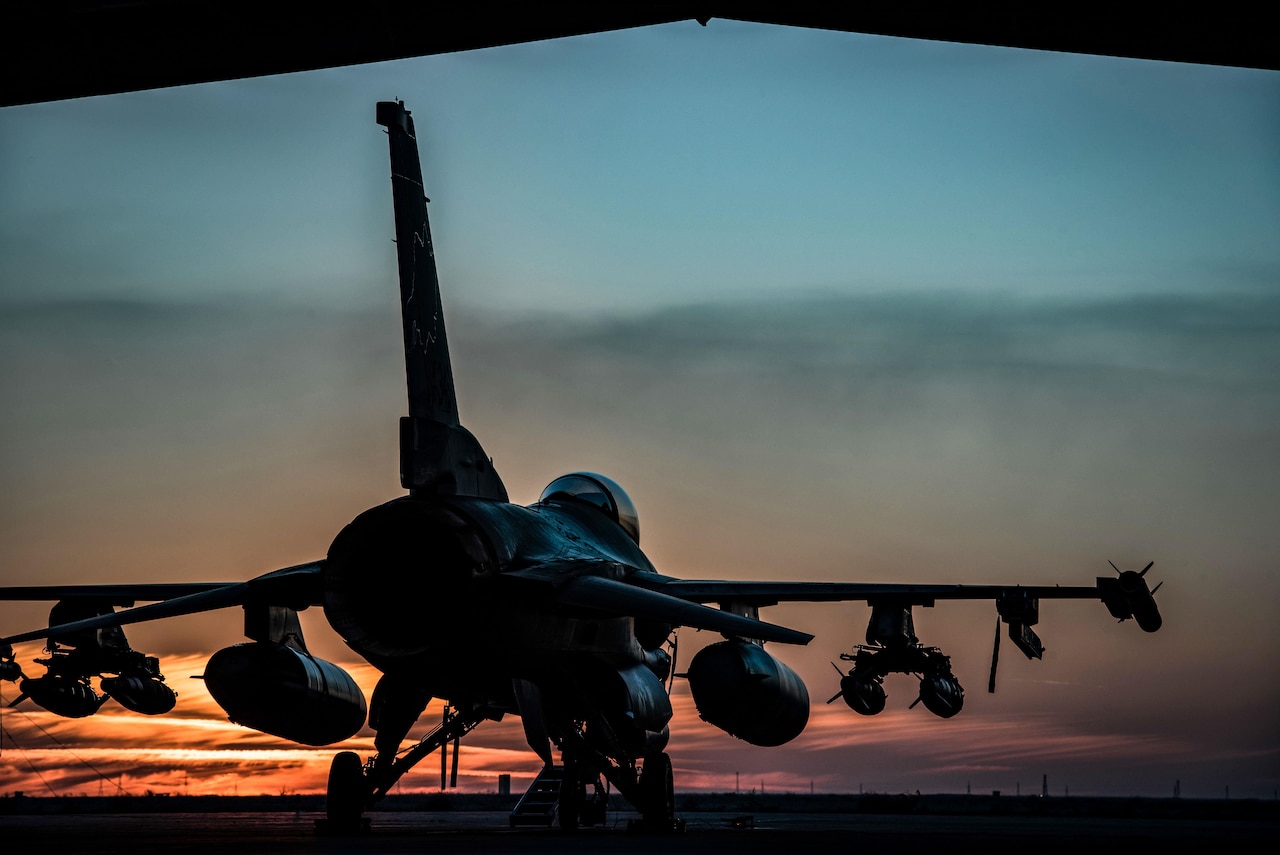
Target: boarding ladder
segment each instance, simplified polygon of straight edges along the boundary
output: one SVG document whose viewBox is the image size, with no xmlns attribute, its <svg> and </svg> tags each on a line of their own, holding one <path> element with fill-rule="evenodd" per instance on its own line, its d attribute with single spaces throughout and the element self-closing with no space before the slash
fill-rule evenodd
<svg viewBox="0 0 1280 855">
<path fill-rule="evenodd" d="M 564 773 L 563 767 L 550 764 L 544 766 L 509 815 L 509 827 L 515 827 L 532 825 L 551 826 L 555 821 L 559 803 Z"/>
</svg>

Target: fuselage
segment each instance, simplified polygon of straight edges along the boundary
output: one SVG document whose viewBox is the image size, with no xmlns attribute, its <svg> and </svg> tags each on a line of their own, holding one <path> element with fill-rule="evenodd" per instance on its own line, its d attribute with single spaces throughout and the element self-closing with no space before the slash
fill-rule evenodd
<svg viewBox="0 0 1280 855">
<path fill-rule="evenodd" d="M 469 497 L 400 498 L 364 512 L 343 529 L 330 548 L 324 571 L 324 610 L 332 626 L 353 650 L 384 672 L 417 672 L 433 696 L 512 703 L 511 680 L 526 679 L 548 686 L 589 680 L 601 669 L 617 670 L 648 662 L 652 671 L 661 670 L 652 653 L 666 638 L 665 630 L 638 632 L 634 618 L 601 616 L 556 605 L 548 594 L 578 575 L 589 574 L 621 580 L 638 571 L 655 572 L 652 563 L 619 525 L 593 507 L 574 501 L 537 503 L 529 506 Z"/>
</svg>

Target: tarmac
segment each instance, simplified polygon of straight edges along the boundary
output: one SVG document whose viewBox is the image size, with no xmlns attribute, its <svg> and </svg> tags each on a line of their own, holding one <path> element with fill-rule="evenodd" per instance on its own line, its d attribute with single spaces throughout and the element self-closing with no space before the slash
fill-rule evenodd
<svg viewBox="0 0 1280 855">
<path fill-rule="evenodd" d="M 1089 853 L 1131 848 L 1144 854 L 1192 852 L 1209 855 L 1280 851 L 1280 823 L 1271 818 L 1246 819 L 1142 817 L 894 815 L 838 813 L 770 813 L 692 812 L 682 814 L 683 832 L 658 834 L 628 830 L 633 812 L 611 811 L 605 825 L 566 832 L 553 828 L 509 828 L 507 811 L 372 811 L 369 831 L 353 836 L 330 836 L 316 831 L 320 812 L 302 810 L 246 813 L 128 813 L 0 815 L 0 845 L 13 852 L 61 855 L 151 855 L 318 853 L 441 853 L 445 855 L 524 853 L 581 853 L 667 855 L 738 853 L 893 855 L 974 853 Z"/>
</svg>

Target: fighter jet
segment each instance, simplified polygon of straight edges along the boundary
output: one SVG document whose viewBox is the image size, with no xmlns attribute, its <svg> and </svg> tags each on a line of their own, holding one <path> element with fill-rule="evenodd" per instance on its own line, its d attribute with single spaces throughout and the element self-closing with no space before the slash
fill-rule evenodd
<svg viewBox="0 0 1280 855">
<path fill-rule="evenodd" d="M 1035 632 L 1041 599 L 1098 598 L 1114 616 L 1155 632 L 1162 621 L 1143 571 L 1123 571 L 1080 587 L 681 580 L 661 573 L 641 550 L 638 512 L 624 489 L 602 473 L 575 472 L 553 479 L 533 505 L 512 504 L 488 453 L 460 422 L 413 118 L 399 101 L 377 103 L 376 120 L 388 133 L 409 413 L 400 419 L 400 473 L 405 494 L 363 512 L 338 533 L 322 559 L 233 583 L 117 584 L 0 588 L 0 600 L 54 601 L 47 627 L 0 638 L 0 679 L 19 682 L 20 696 L 62 717 L 89 717 L 110 699 L 136 712 L 158 716 L 176 706 L 157 659 L 130 648 L 123 626 L 235 606 L 244 609 L 246 639 L 213 653 L 202 675 L 212 696 L 234 723 L 298 743 L 320 746 L 341 742 L 368 725 L 375 733 L 373 756 L 337 752 L 330 771 L 324 828 L 335 833 L 358 831 L 368 822 L 363 816 L 418 760 L 439 749 L 442 760 L 464 735 L 485 721 L 518 715 L 529 745 L 545 764 L 536 786 L 554 790 L 555 816 L 564 829 L 601 822 L 611 787 L 638 810 L 644 828 L 679 829 L 668 746 L 676 628 L 687 627 L 723 635 L 694 655 L 684 673 L 701 719 L 755 746 L 782 746 L 804 731 L 810 712 L 809 692 L 798 674 L 767 650 L 766 644 L 808 644 L 813 635 L 761 620 L 759 609 L 782 602 L 864 601 L 872 608 L 865 644 L 846 654 L 837 694 L 858 714 L 873 715 L 885 708 L 884 675 L 895 671 L 920 677 L 919 702 L 942 718 L 959 713 L 965 695 L 944 653 L 919 643 L 912 609 L 951 599 L 992 599 L 998 618 L 989 689 L 993 691 L 1001 621 L 1015 645 L 1032 659 L 1044 650 Z M 320 606 L 330 625 L 353 651 L 382 672 L 369 702 L 348 673 L 308 652 L 297 612 Z M 401 747 L 432 698 L 445 701 L 444 720 L 415 745 Z M 42 674 L 27 676 L 11 645 L 41 639 L 47 642 Z"/>
</svg>

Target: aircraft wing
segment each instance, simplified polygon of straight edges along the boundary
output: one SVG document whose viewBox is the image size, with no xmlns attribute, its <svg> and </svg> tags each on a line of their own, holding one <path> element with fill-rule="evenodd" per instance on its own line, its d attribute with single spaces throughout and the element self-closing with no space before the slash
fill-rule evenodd
<svg viewBox="0 0 1280 855">
<path fill-rule="evenodd" d="M 906 605 L 932 606 L 937 600 L 987 600 L 1100 599 L 1117 618 L 1144 617 L 1138 621 L 1144 630 L 1153 631 L 1161 624 L 1154 600 L 1139 574 L 1121 574 L 1120 578 L 1099 577 L 1095 586 L 1053 586 L 686 580 L 641 571 L 628 574 L 625 581 L 614 577 L 619 567 L 591 568 L 583 562 L 572 562 L 573 574 L 561 573 L 557 567 L 539 567 L 503 574 L 513 593 L 528 593 L 555 605 L 624 615 L 780 643 L 807 644 L 813 635 L 702 604 L 715 602 L 760 607 L 786 602 L 889 601 Z M 124 607 L 142 599 L 150 604 L 2 638 L 8 644 L 255 603 L 301 609 L 322 603 L 321 560 L 271 572 L 244 582 L 230 583 L 46 586 L 0 588 L 0 600 L 17 601 L 89 599 Z M 609 571 L 598 576 L 592 569 Z"/>
<path fill-rule="evenodd" d="M 1133 618 L 1147 633 L 1157 630 L 1162 622 L 1151 591 L 1142 577 L 1146 572 L 1127 571 L 1115 577 L 1098 577 L 1094 586 L 1051 586 L 691 580 L 636 570 L 619 579 L 620 566 L 610 564 L 583 574 L 583 564 L 575 561 L 570 572 L 553 564 L 505 574 L 508 584 L 527 584 L 529 593 L 553 599 L 557 604 L 637 617 L 765 641 L 806 645 L 814 636 L 734 612 L 728 605 L 758 608 L 785 602 L 827 602 L 860 601 L 908 606 L 933 606 L 937 600 L 993 600 L 1001 616 L 1011 621 L 1022 621 L 1037 609 L 1039 599 L 1099 599 L 1118 620 Z M 709 608 L 705 603 L 719 603 L 721 608 Z"/>
<path fill-rule="evenodd" d="M 830 602 L 889 599 L 913 605 L 930 606 L 937 600 L 954 599 L 996 599 L 1014 591 L 1026 596 L 1044 599 L 1100 599 L 1100 589 L 1096 586 L 1052 586 L 860 583 L 697 580 L 676 579 L 655 574 L 644 574 L 635 580 L 648 589 L 695 602 L 738 602 L 749 605 L 766 606 L 784 602 Z"/>
<path fill-rule="evenodd" d="M 705 580 L 683 580 L 651 573 L 639 573 L 632 577 L 634 583 L 652 591 L 698 603 L 735 604 L 757 608 L 784 602 L 820 602 L 865 601 L 871 604 L 884 603 L 905 606 L 933 606 L 937 600 L 994 600 L 1001 616 L 1011 620 L 1018 620 L 1017 615 L 1032 613 L 1042 599 L 1099 599 L 1115 618 L 1123 621 L 1132 617 L 1145 632 L 1154 632 L 1160 628 L 1162 620 L 1154 599 L 1154 592 L 1143 577 L 1153 564 L 1149 564 L 1141 571 L 1124 571 L 1113 577 L 1097 577 L 1095 586 L 1057 586 L 848 583 Z"/>
<path fill-rule="evenodd" d="M 0 588 L 0 600 L 17 601 L 33 601 L 89 599 L 113 606 L 128 606 L 137 601 L 156 601 L 149 604 L 2 638 L 0 643 L 11 644 L 86 631 L 202 612 L 254 603 L 287 606 L 298 609 L 320 604 L 322 592 L 320 576 L 323 562 L 317 561 L 271 572 L 243 582 L 228 583 L 46 586 Z"/>
</svg>

